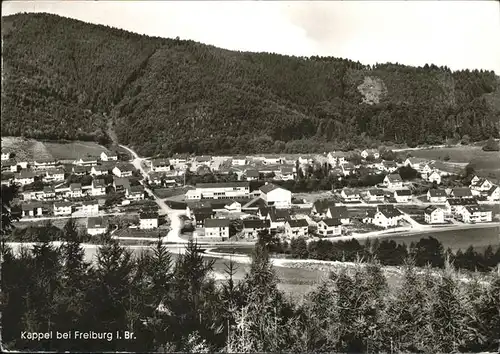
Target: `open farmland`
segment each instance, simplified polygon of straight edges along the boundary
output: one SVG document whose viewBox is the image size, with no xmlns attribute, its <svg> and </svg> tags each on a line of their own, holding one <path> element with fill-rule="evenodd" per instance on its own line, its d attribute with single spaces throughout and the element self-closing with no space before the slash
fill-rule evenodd
<svg viewBox="0 0 500 354">
<path fill-rule="evenodd" d="M 105 147 L 93 142 L 74 141 L 70 142 L 45 142 L 32 139 L 27 139 L 20 137 L 2 137 L 1 140 L 2 147 L 7 149 L 13 152 L 19 160 L 29 160 L 51 158 L 59 160 L 73 160 L 90 155 L 100 155 L 101 152 L 108 151 Z"/>
</svg>

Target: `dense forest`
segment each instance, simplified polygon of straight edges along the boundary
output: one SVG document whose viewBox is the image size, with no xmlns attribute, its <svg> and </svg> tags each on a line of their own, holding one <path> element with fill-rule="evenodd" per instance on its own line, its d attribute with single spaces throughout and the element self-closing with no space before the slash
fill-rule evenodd
<svg viewBox="0 0 500 354">
<path fill-rule="evenodd" d="M 499 137 L 500 119 L 500 81 L 493 71 L 454 71 L 433 65 L 414 67 L 397 64 L 365 65 L 345 59 L 330 57 L 296 57 L 267 53 L 251 53 L 230 51 L 186 40 L 153 38 L 103 26 L 94 25 L 49 14 L 20 14 L 2 18 L 3 68 L 5 82 L 2 88 L 2 134 L 37 138 L 94 140 L 104 143 L 109 142 L 108 127 L 112 127 L 122 143 L 132 146 L 145 155 L 185 152 L 198 153 L 321 152 L 333 149 L 374 146 L 382 142 L 406 143 L 412 145 L 423 143 L 439 143 L 449 139 L 459 140 L 465 135 L 473 141 Z"/>
</svg>

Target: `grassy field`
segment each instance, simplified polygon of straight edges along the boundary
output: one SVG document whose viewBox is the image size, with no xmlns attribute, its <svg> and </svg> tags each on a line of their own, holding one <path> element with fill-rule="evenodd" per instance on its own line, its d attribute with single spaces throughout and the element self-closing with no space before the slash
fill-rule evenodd
<svg viewBox="0 0 500 354">
<path fill-rule="evenodd" d="M 26 139 L 19 137 L 2 137 L 1 140 L 2 147 L 10 150 L 15 153 L 17 158 L 21 160 L 28 160 L 50 158 L 61 160 L 72 160 L 91 155 L 100 155 L 101 152 L 108 151 L 105 147 L 93 142 L 74 141 L 72 142 L 44 142 L 32 139 Z"/>
<path fill-rule="evenodd" d="M 159 198 L 164 199 L 168 198 L 169 200 L 182 201 L 185 194 L 188 190 L 193 189 L 189 187 L 178 187 L 176 188 L 155 188 L 153 192 Z M 178 197 L 182 196 L 182 198 Z"/>
<path fill-rule="evenodd" d="M 445 158 L 449 157 L 448 163 L 458 163 L 466 165 L 468 163 L 472 163 L 477 173 L 482 176 L 497 179 L 495 180 L 500 181 L 500 152 L 484 152 L 481 147 L 473 146 L 459 146 L 461 147 L 440 148 L 417 150 L 411 151 L 411 154 L 415 157 L 444 161 Z"/>
</svg>

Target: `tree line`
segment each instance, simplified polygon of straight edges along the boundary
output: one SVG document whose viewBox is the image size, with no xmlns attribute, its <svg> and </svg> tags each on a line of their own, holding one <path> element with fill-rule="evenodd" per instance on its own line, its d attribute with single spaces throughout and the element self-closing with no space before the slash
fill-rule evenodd
<svg viewBox="0 0 500 354">
<path fill-rule="evenodd" d="M 251 53 L 233 52 L 191 41 L 153 38 L 47 14 L 19 14 L 4 18 L 5 25 L 3 54 L 6 76 L 3 100 L 2 134 L 51 139 L 91 139 L 105 143 L 110 141 L 107 128 L 110 121 L 121 143 L 132 146 L 143 155 L 170 154 L 177 152 L 224 154 L 274 152 L 303 153 L 379 146 L 383 142 L 407 143 L 411 146 L 465 140 L 478 141 L 498 136 L 499 112 L 491 100 L 499 89 L 495 73 L 491 71 L 452 71 L 444 67 L 430 66 L 419 68 L 395 64 L 364 65 L 345 59 L 329 57 L 302 58 L 268 53 Z M 381 89 L 376 102 L 364 103 L 365 95 L 359 87 L 369 80 Z M 83 33 L 86 41 L 79 40 Z"/>
<path fill-rule="evenodd" d="M 473 352 L 498 350 L 498 334 L 500 330 L 500 275 L 495 271 L 488 274 L 488 279 L 471 274 L 465 283 L 461 275 L 445 263 L 442 270 L 416 267 L 415 262 L 408 261 L 403 265 L 400 286 L 391 286 L 379 262 L 373 262 L 340 269 L 310 289 L 306 296 L 292 298 L 279 289 L 279 280 L 269 258 L 270 250 L 268 239 L 261 237 L 254 248 L 251 266 L 242 279 L 236 279 L 237 266 L 233 261 L 226 264 L 226 280 L 216 282 L 211 275 L 215 262 L 204 259 L 200 247 L 191 242 L 186 247 L 184 254 L 174 257 L 160 241 L 148 251 L 135 256 L 127 249 L 108 237 L 97 250 L 95 262 L 87 263 L 74 223 L 70 218 L 63 231 L 65 241 L 59 248 L 52 245 L 47 234 L 41 234 L 34 247 L 16 252 L 2 244 L 2 291 L 3 345 L 8 349 L 57 351 L 241 352 Z M 101 333 L 134 332 L 133 339 L 91 340 L 68 339 L 31 341 L 22 337 L 22 332 L 76 331 Z"/>
</svg>

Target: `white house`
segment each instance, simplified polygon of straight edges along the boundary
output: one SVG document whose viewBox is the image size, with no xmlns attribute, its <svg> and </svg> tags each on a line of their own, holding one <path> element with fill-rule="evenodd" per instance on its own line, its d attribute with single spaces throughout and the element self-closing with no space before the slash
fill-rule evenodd
<svg viewBox="0 0 500 354">
<path fill-rule="evenodd" d="M 290 219 L 290 214 L 288 210 L 287 209 L 283 209 L 269 208 L 268 213 L 266 219 L 270 221 L 270 226 L 271 230 L 276 230 L 276 229 L 284 227 L 286 221 Z"/>
<path fill-rule="evenodd" d="M 152 171 L 157 172 L 165 172 L 170 171 L 170 161 L 167 159 L 160 158 L 156 159 L 152 159 L 151 162 L 151 167 Z"/>
<path fill-rule="evenodd" d="M 85 166 L 96 166 L 98 162 L 98 157 L 96 156 L 87 156 L 74 161 L 75 166 L 76 165 Z"/>
<path fill-rule="evenodd" d="M 133 172 L 134 170 L 135 172 L 135 168 L 133 165 L 129 164 L 121 164 L 119 165 L 114 167 L 112 171 L 115 176 L 120 177 L 131 177 Z"/>
<path fill-rule="evenodd" d="M 493 185 L 490 181 L 484 178 L 479 178 L 477 181 L 476 179 L 474 183 L 471 183 L 470 188 L 473 195 L 478 195 L 485 194 L 490 190 Z"/>
<path fill-rule="evenodd" d="M 91 167 L 91 172 L 90 170 L 91 175 L 95 176 L 99 176 L 108 174 L 109 170 L 109 167 L 104 165 L 97 165 Z"/>
<path fill-rule="evenodd" d="M 116 161 L 118 160 L 118 156 L 116 153 L 108 152 L 101 152 L 100 157 L 101 160 L 104 161 Z"/>
<path fill-rule="evenodd" d="M 260 187 L 260 196 L 265 202 L 267 206 L 273 206 L 277 208 L 289 208 L 291 205 L 292 193 L 284 188 L 278 186 L 271 183 L 266 183 L 264 186 Z"/>
<path fill-rule="evenodd" d="M 38 203 L 23 203 L 21 206 L 22 212 L 22 216 L 25 217 L 31 217 L 42 216 L 43 212 L 42 204 Z"/>
<path fill-rule="evenodd" d="M 229 202 L 225 203 L 224 209 L 231 212 L 241 212 L 241 207 L 242 207 L 241 203 L 240 203 L 236 201 L 227 201 Z"/>
<path fill-rule="evenodd" d="M 94 179 L 92 182 L 91 186 L 91 190 L 90 194 L 93 196 L 101 196 L 106 194 L 106 189 L 105 185 L 104 180 L 100 179 Z"/>
<path fill-rule="evenodd" d="M 397 203 L 405 203 L 409 202 L 412 198 L 412 195 L 410 190 L 408 189 L 399 189 L 394 191 L 394 199 L 395 199 Z"/>
<path fill-rule="evenodd" d="M 348 176 L 354 174 L 356 169 L 354 165 L 352 163 L 348 162 L 341 165 L 342 174 L 345 176 Z"/>
<path fill-rule="evenodd" d="M 72 167 L 72 172 L 74 175 L 81 176 L 86 175 L 86 174 L 91 172 L 91 167 L 89 166 L 83 166 L 77 165 Z"/>
<path fill-rule="evenodd" d="M 106 232 L 108 228 L 108 220 L 107 218 L 99 217 L 89 217 L 87 221 L 87 233 L 92 236 L 106 233 Z"/>
<path fill-rule="evenodd" d="M 199 183 L 196 185 L 196 189 L 187 191 L 185 195 L 186 200 L 215 199 L 231 199 L 246 198 L 250 197 L 249 182 L 240 182 L 212 183 Z"/>
<path fill-rule="evenodd" d="M 47 169 L 46 174 L 43 178 L 43 181 L 47 183 L 54 182 L 60 182 L 64 181 L 64 170 L 60 169 L 51 169 L 53 170 L 48 170 Z"/>
<path fill-rule="evenodd" d="M 441 184 L 442 180 L 441 175 L 435 170 L 431 172 L 429 176 L 428 174 L 427 180 L 432 183 Z"/>
<path fill-rule="evenodd" d="M 467 206 L 476 206 L 479 204 L 478 203 L 474 198 L 470 199 L 456 198 L 449 198 L 446 200 L 445 207 L 447 215 L 460 215 L 462 211 L 462 209 L 466 207 Z"/>
<path fill-rule="evenodd" d="M 244 174 L 246 178 L 246 181 L 249 181 L 258 180 L 260 176 L 258 171 L 255 169 L 246 169 Z"/>
<path fill-rule="evenodd" d="M 268 230 L 270 227 L 270 220 L 263 220 L 245 219 L 247 220 L 243 220 L 243 225 L 242 234 L 246 237 L 253 237 L 253 238 L 257 237 L 259 232 L 264 230 Z"/>
<path fill-rule="evenodd" d="M 398 174 L 390 174 L 386 176 L 385 177 L 383 181 L 383 185 L 390 189 L 399 189 L 403 188 L 403 181 L 400 175 Z"/>
<path fill-rule="evenodd" d="M 424 211 L 425 218 L 425 222 L 428 224 L 437 224 L 444 223 L 445 221 L 445 211 L 441 208 L 434 206 L 428 206 Z"/>
<path fill-rule="evenodd" d="M 421 175 L 424 180 L 429 180 L 430 174 L 431 174 L 433 170 L 430 166 L 429 164 L 422 164 L 424 165 L 420 165 L 420 169 L 419 171 Z"/>
<path fill-rule="evenodd" d="M 360 154 L 363 159 L 365 159 L 369 156 L 373 156 L 374 159 L 378 159 L 380 157 L 380 153 L 377 150 L 373 149 L 366 149 L 368 150 L 363 150 Z"/>
<path fill-rule="evenodd" d="M 342 199 L 346 202 L 360 202 L 360 195 L 358 191 L 353 189 L 348 189 L 344 188 L 341 193 L 341 195 Z"/>
<path fill-rule="evenodd" d="M 473 223 L 492 222 L 492 210 L 488 209 L 482 205 L 476 205 L 474 206 L 466 206 L 461 209 L 461 218 L 464 223 Z"/>
<path fill-rule="evenodd" d="M 3 172 L 7 171 L 12 172 L 17 172 L 18 170 L 18 166 L 17 162 L 13 159 L 9 159 L 11 160 L 2 161 L 1 166 L 2 173 Z"/>
<path fill-rule="evenodd" d="M 229 239 L 229 232 L 230 220 L 226 219 L 205 219 L 205 237 L 219 237 L 223 239 Z"/>
<path fill-rule="evenodd" d="M 295 174 L 294 169 L 296 169 L 292 166 L 284 166 L 280 167 L 279 175 L 281 180 L 294 180 L 295 178 Z"/>
<path fill-rule="evenodd" d="M 176 153 L 173 157 L 169 159 L 170 164 L 173 165 L 182 165 L 187 163 L 189 159 L 189 154 L 180 154 Z"/>
<path fill-rule="evenodd" d="M 156 213 L 141 213 L 140 216 L 140 221 L 139 228 L 142 229 L 153 229 L 158 228 L 158 214 Z"/>
<path fill-rule="evenodd" d="M 381 165 L 380 168 L 384 171 L 391 173 L 395 172 L 398 168 L 398 166 L 396 162 L 392 161 L 388 161 L 384 160 Z"/>
<path fill-rule="evenodd" d="M 414 158 L 408 158 L 403 162 L 404 166 L 408 166 L 418 171 L 420 171 L 424 164 L 424 161 L 420 159 Z"/>
<path fill-rule="evenodd" d="M 429 189 L 427 193 L 427 200 L 432 203 L 434 203 L 441 204 L 446 202 L 447 196 L 446 191 L 442 189 Z"/>
<path fill-rule="evenodd" d="M 71 215 L 72 213 L 72 204 L 68 202 L 55 202 L 53 206 L 53 212 L 55 216 L 62 216 Z"/>
<path fill-rule="evenodd" d="M 125 195 L 127 199 L 134 200 L 143 200 L 144 198 L 144 186 L 140 185 L 135 185 L 137 186 L 129 186 L 125 191 Z"/>
<path fill-rule="evenodd" d="M 1 161 L 9 160 L 10 158 L 11 153 L 6 151 L 2 151 L 1 154 Z"/>
<path fill-rule="evenodd" d="M 68 197 L 75 198 L 79 198 L 83 196 L 83 192 L 81 183 L 71 183 L 69 187 L 70 191 L 69 189 Z"/>
<path fill-rule="evenodd" d="M 20 172 L 15 174 L 14 177 L 14 183 L 20 184 L 22 186 L 34 183 L 35 175 L 36 174 L 31 171 L 27 170 L 23 170 Z"/>
<path fill-rule="evenodd" d="M 383 202 L 384 200 L 384 191 L 381 189 L 380 189 L 374 188 L 376 189 L 371 189 L 366 192 L 366 200 L 370 202 Z"/>
<path fill-rule="evenodd" d="M 90 200 L 88 201 L 84 201 L 82 202 L 82 206 L 80 210 L 83 214 L 88 215 L 97 215 L 99 212 L 99 204 L 97 200 Z"/>
<path fill-rule="evenodd" d="M 285 223 L 285 235 L 290 238 L 303 237 L 307 236 L 308 234 L 308 224 L 306 220 L 304 219 L 290 219 L 292 220 L 287 220 Z"/>
<path fill-rule="evenodd" d="M 453 188 L 450 194 L 451 197 L 457 198 L 470 199 L 474 198 L 474 197 L 471 190 L 469 188 L 461 187 L 456 187 L 458 188 Z"/>
<path fill-rule="evenodd" d="M 495 201 L 500 201 L 500 187 L 495 185 L 494 187 L 493 185 L 487 193 L 487 200 L 492 202 Z"/>
<path fill-rule="evenodd" d="M 328 161 L 332 166 L 339 165 L 346 163 L 347 153 L 340 151 L 332 151 L 334 152 L 329 152 L 327 156 Z"/>
<path fill-rule="evenodd" d="M 402 213 L 391 205 L 385 205 L 383 206 L 378 206 L 376 211 L 371 210 L 367 212 L 367 216 L 363 220 L 364 222 L 373 224 L 382 227 L 386 228 L 391 227 L 397 227 L 398 223 L 402 218 Z"/>
<path fill-rule="evenodd" d="M 317 225 L 317 230 L 318 234 L 325 237 L 330 236 L 338 236 L 342 234 L 342 224 L 340 220 L 338 219 L 333 219 L 327 218 L 329 219 L 324 219 L 319 221 Z"/>
<path fill-rule="evenodd" d="M 51 158 L 46 158 L 48 159 L 39 159 L 34 161 L 32 165 L 32 168 L 36 170 L 53 168 L 55 167 L 57 162 L 56 160 Z"/>
<path fill-rule="evenodd" d="M 342 224 L 347 225 L 345 224 L 350 224 L 350 218 L 348 210 L 346 206 L 330 206 L 327 211 L 326 214 L 326 218 L 334 219 L 338 219 L 340 220 Z"/>
<path fill-rule="evenodd" d="M 231 160 L 232 167 L 233 166 L 242 166 L 246 165 L 247 161 L 246 157 L 242 156 L 233 156 Z"/>
</svg>

